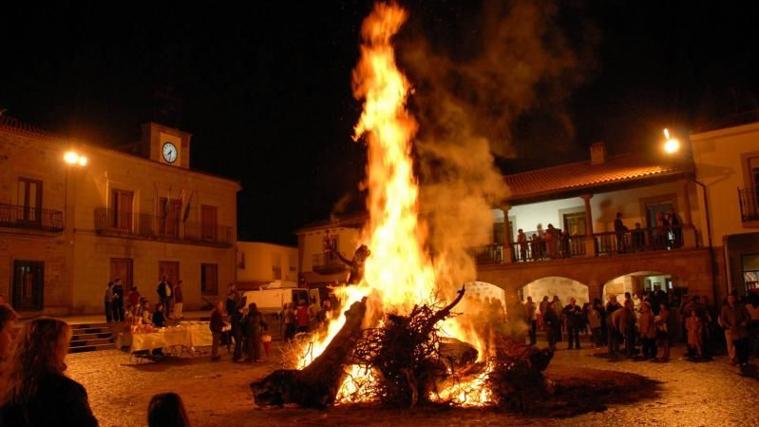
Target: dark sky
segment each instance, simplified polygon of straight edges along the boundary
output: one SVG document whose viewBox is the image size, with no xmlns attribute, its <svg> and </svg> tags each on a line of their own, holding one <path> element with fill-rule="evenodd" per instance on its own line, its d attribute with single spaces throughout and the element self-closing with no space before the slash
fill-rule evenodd
<svg viewBox="0 0 759 427">
<path fill-rule="evenodd" d="M 11 115 L 48 129 L 113 146 L 138 139 L 140 123 L 155 119 L 193 133 L 192 167 L 240 180 L 244 188 L 238 198 L 240 239 L 293 243 L 293 231 L 303 224 L 327 217 L 340 197 L 354 190 L 363 174 L 363 146 L 349 139 L 361 106 L 351 96 L 350 72 L 357 59 L 360 23 L 373 4 L 368 1 L 260 2 L 229 6 L 203 2 L 201 7 L 183 1 L 165 5 L 124 3 L 120 10 L 101 3 L 88 5 L 59 2 L 45 7 L 18 1 L 3 6 L 0 27 L 4 50 L 0 64 L 0 105 Z M 560 2 L 569 36 L 591 27 L 599 36 L 582 83 L 567 100 L 574 134 L 562 143 L 577 147 L 576 157 L 583 157 L 588 143 L 604 139 L 615 153 L 641 148 L 657 137 L 663 125 L 685 130 L 707 126 L 759 107 L 758 13 L 745 2 L 656 2 L 598 0 Z M 478 23 L 478 1 L 405 1 L 417 30 L 466 50 L 466 37 Z M 546 138 L 540 131 L 540 111 L 533 111 L 514 128 L 524 146 L 536 138 Z M 508 169 L 559 162 L 566 159 L 521 149 L 520 159 L 503 162 Z"/>
</svg>

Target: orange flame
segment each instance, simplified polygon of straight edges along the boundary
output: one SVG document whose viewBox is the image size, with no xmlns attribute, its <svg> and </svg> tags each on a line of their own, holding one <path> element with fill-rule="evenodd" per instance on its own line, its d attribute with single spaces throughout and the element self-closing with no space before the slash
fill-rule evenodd
<svg viewBox="0 0 759 427">
<path fill-rule="evenodd" d="M 435 268 L 424 248 L 426 239 L 425 228 L 418 220 L 418 207 L 419 186 L 414 174 L 411 154 L 412 142 L 418 127 L 417 122 L 407 109 L 406 104 L 411 85 L 398 68 L 391 40 L 408 17 L 406 11 L 394 3 L 377 3 L 373 11 L 363 22 L 360 60 L 353 72 L 353 91 L 355 99 L 364 100 L 363 112 L 355 128 L 354 141 L 364 136 L 368 148 L 367 179 L 369 220 L 362 231 L 361 239 L 372 251 L 366 262 L 363 281 L 359 285 L 336 288 L 336 294 L 341 299 L 343 310 L 370 293 L 370 301 L 377 305 L 369 308 L 385 313 L 408 314 L 416 304 L 433 304 L 437 295 Z M 373 374 L 364 372 L 358 366 L 349 366 L 346 373 L 347 378 L 361 377 L 364 384 L 344 382 L 338 394 L 338 403 L 356 403 L 369 397 L 359 389 L 373 381 Z M 299 360 L 299 368 L 305 367 L 321 354 L 345 322 L 345 317 L 341 316 L 329 323 L 326 333 L 310 344 Z M 484 358 L 484 346 L 474 332 L 457 323 L 455 319 L 448 319 L 443 328 L 443 333 L 471 343 L 480 351 L 480 359 Z M 440 393 L 440 397 L 455 403 L 463 391 L 457 389 Z M 484 381 L 480 380 L 471 387 L 479 387 Z M 473 405 L 471 397 L 466 404 Z"/>
</svg>

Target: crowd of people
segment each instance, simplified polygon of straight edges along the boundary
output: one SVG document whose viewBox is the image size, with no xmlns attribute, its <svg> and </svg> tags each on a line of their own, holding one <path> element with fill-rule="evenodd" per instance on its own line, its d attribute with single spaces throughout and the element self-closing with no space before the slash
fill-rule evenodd
<svg viewBox="0 0 759 427">
<path fill-rule="evenodd" d="M 183 320 L 184 316 L 183 311 L 183 285 L 181 279 L 172 284 L 164 274 L 156 287 L 156 303 L 152 306 L 147 297 L 140 294 L 137 286 L 132 286 L 127 290 L 119 277 L 107 283 L 104 296 L 104 310 L 107 323 L 118 322 L 129 322 L 133 324 L 148 324 L 158 327 L 166 326 L 167 319 Z"/>
<path fill-rule="evenodd" d="M 720 351 L 726 351 L 732 363 L 743 371 L 749 367 L 749 358 L 759 356 L 759 294 L 753 293 L 740 300 L 734 292 L 724 299 L 719 310 L 704 297 L 697 295 L 682 299 L 679 307 L 673 307 L 668 294 L 661 290 L 639 294 L 625 293 L 621 302 L 616 295 L 610 295 L 605 305 L 599 298 L 580 307 L 572 297 L 564 307 L 557 295 L 550 299 L 546 295 L 538 305 L 529 296 L 523 306 L 530 344 L 537 343 L 537 330 L 545 330 L 549 347 L 553 349 L 566 337 L 568 349 L 580 349 L 580 334 L 588 335 L 593 348 L 607 347 L 609 356 L 613 358 L 624 357 L 645 359 L 665 362 L 669 360 L 671 342 L 678 337 L 682 337 L 687 346 L 686 357 L 694 361 L 708 360 Z"/>
<path fill-rule="evenodd" d="M 602 233 L 600 239 L 596 243 L 600 252 L 614 252 L 621 253 L 657 249 L 671 249 L 681 247 L 683 243 L 683 233 L 681 221 L 675 211 L 657 213 L 655 225 L 649 228 L 642 228 L 640 223 L 636 222 L 634 228 L 630 229 L 624 224 L 622 213 L 617 213 L 614 222 L 614 231 L 609 233 Z M 542 223 L 538 223 L 535 232 L 526 232 L 520 228 L 517 232 L 515 247 L 516 251 L 515 256 L 517 261 L 535 261 L 549 259 L 564 258 L 584 253 L 584 242 L 580 242 L 580 247 L 575 244 L 569 231 L 564 231 L 549 223 L 544 230 Z"/>
<path fill-rule="evenodd" d="M 248 304 L 245 297 L 238 291 L 235 285 L 231 284 L 228 289 L 226 299 L 216 303 L 211 313 L 209 326 L 212 333 L 212 351 L 211 360 L 216 361 L 220 360 L 219 348 L 225 344 L 228 351 L 233 352 L 233 361 L 240 362 L 257 362 L 262 360 L 262 355 L 269 356 L 271 341 L 271 337 L 268 333 L 268 324 L 255 303 Z"/>
</svg>

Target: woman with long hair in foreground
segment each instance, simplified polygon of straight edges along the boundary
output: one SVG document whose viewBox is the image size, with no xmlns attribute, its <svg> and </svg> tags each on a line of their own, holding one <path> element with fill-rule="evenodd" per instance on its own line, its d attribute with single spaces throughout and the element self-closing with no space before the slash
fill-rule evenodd
<svg viewBox="0 0 759 427">
<path fill-rule="evenodd" d="M 64 375 L 66 367 L 64 363 L 72 333 L 70 327 L 63 321 L 47 318 L 40 318 L 27 323 L 15 340 L 13 348 L 2 369 L 3 375 L 0 384 L 0 425 L 23 427 L 71 426 L 86 427 L 97 426 L 98 422 L 93 415 L 89 405 L 86 391 L 82 385 Z"/>
</svg>

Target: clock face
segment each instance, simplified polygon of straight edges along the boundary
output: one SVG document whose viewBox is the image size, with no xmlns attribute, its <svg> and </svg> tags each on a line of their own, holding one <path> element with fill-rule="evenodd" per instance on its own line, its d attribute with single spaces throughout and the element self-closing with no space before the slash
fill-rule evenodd
<svg viewBox="0 0 759 427">
<path fill-rule="evenodd" d="M 177 148 L 173 143 L 167 142 L 162 145 L 162 155 L 164 160 L 168 163 L 174 163 L 177 159 Z"/>
</svg>

